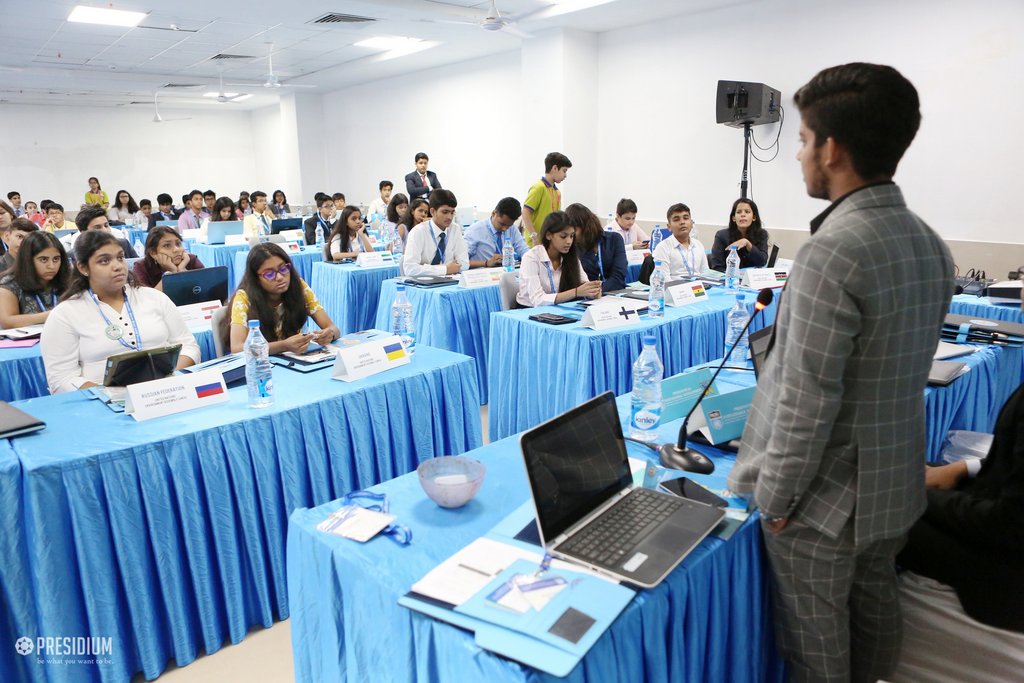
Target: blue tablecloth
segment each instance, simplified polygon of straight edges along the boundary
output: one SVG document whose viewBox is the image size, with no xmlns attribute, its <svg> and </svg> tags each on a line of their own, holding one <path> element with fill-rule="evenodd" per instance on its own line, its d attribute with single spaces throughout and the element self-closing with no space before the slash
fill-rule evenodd
<svg viewBox="0 0 1024 683">
<path fill-rule="evenodd" d="M 287 556 L 295 678 L 300 683 L 376 681 L 486 681 L 490 683 L 567 680 L 572 682 L 727 681 L 731 683 L 783 681 L 783 665 L 774 645 L 768 587 L 757 520 L 750 519 L 729 541 L 709 537 L 654 590 L 642 590 L 566 679 L 558 679 L 479 649 L 470 633 L 398 606 L 397 601 L 421 576 L 463 546 L 487 532 L 530 497 L 517 441 L 509 438 L 470 453 L 487 466 L 486 478 L 476 498 L 461 510 L 442 510 L 426 497 L 414 473 L 373 488 L 388 495 L 390 510 L 413 531 L 413 543 L 405 548 L 381 536 L 363 545 L 316 531 L 314 526 L 339 506 L 337 502 L 294 513 L 289 521 Z M 704 481 L 721 489 L 733 459 L 716 450 L 718 471 Z M 662 428 L 664 439 L 673 440 L 678 421 Z M 628 419 L 628 396 L 619 401 L 620 419 Z M 646 458 L 643 447 L 633 454 Z"/>
<path fill-rule="evenodd" d="M 396 264 L 377 267 L 362 267 L 351 264 L 335 264 L 317 263 L 313 265 L 311 286 L 327 313 L 343 334 L 374 328 L 378 299 L 383 281 L 398 276 L 400 267 Z"/>
<path fill-rule="evenodd" d="M 481 403 L 488 403 L 487 360 L 491 313 L 502 310 L 500 292 L 497 285 L 477 288 L 465 288 L 455 285 L 432 288 L 406 287 L 406 293 L 414 311 L 414 322 L 417 335 L 417 342 L 466 354 L 475 359 L 481 391 Z M 384 330 L 391 330 L 391 308 L 397 292 L 397 280 L 388 280 L 383 283 L 378 301 L 374 327 Z"/>
<path fill-rule="evenodd" d="M 128 241 L 134 246 L 137 241 L 142 243 L 144 247 L 148 234 L 148 229 L 122 228 L 128 236 Z M 138 256 L 142 257 L 145 255 L 139 252 Z"/>
<path fill-rule="evenodd" d="M 13 349 L 0 349 L 0 400 L 9 402 L 45 396 L 49 393 L 46 381 L 44 365 L 41 356 L 40 345 L 30 347 Z M 192 329 L 201 351 L 203 361 L 216 357 L 211 329 Z"/>
<path fill-rule="evenodd" d="M 626 284 L 638 281 L 642 263 L 635 264 L 628 264 L 627 271 Z"/>
<path fill-rule="evenodd" d="M 365 487 L 412 470 L 426 458 L 470 450 L 481 443 L 476 375 L 470 358 L 422 346 L 412 363 L 352 384 L 331 380 L 327 370 L 306 374 L 275 370 L 276 404 L 265 411 L 246 408 L 244 386 L 230 390 L 230 403 L 142 423 L 115 413 L 79 392 L 20 402 L 17 406 L 47 422 L 47 430 L 11 441 L 20 463 L 20 482 L 0 480 L 0 520 L 23 520 L 31 580 L 1 587 L 20 606 L 29 592 L 38 612 L 32 633 L 44 635 L 112 637 L 113 652 L 110 665 L 48 667 L 49 680 L 126 681 L 137 671 L 155 678 L 173 657 L 179 666 L 193 661 L 201 649 L 214 653 L 227 639 L 239 643 L 250 627 L 288 618 L 284 553 L 287 517 L 293 510 L 330 501 L 350 490 Z M 0 577 L 16 558 L 0 555 Z M 75 448 L 69 454 L 68 436 L 75 431 Z"/>
<path fill-rule="evenodd" d="M 190 249 L 206 267 L 223 266 L 228 267 L 228 281 L 232 288 L 235 281 L 235 254 L 241 252 L 248 252 L 249 247 L 248 243 L 237 245 L 216 245 L 197 243 Z"/>
<path fill-rule="evenodd" d="M 735 302 L 735 296 L 715 287 L 705 301 L 678 308 L 668 307 L 664 317 L 656 320 L 645 317 L 639 325 L 597 332 L 575 323 L 555 326 L 529 320 L 529 316 L 539 312 L 566 313 L 567 308 L 560 306 L 502 312 L 492 315 L 488 368 L 489 398 L 489 436 L 493 441 L 532 427 L 606 390 L 622 395 L 632 390 L 632 364 L 642 347 L 642 336 L 652 330 L 658 337 L 658 351 L 668 376 L 681 372 L 687 368 L 722 356 L 725 338 L 726 314 Z M 777 303 L 773 303 L 750 324 L 753 332 L 773 322 Z M 746 293 L 748 308 L 752 308 L 756 293 Z"/>
<path fill-rule="evenodd" d="M 289 254 L 296 270 L 302 279 L 311 285 L 314 264 L 323 261 L 322 249 L 313 246 L 303 247 L 302 252 Z M 233 266 L 229 280 L 232 291 L 237 288 L 244 274 L 248 250 L 234 253 Z"/>
<path fill-rule="evenodd" d="M 5 505 L 0 520 L 0 644 L 0 681 L 44 681 L 41 670 L 31 664 L 33 657 L 17 655 L 13 644 L 21 637 L 36 638 L 37 634 L 32 592 L 24 588 L 30 586 L 31 578 L 28 569 L 28 553 L 23 522 L 24 510 L 21 500 L 21 465 L 8 440 L 0 440 L 0 501 L 11 501 L 11 505 Z"/>
</svg>

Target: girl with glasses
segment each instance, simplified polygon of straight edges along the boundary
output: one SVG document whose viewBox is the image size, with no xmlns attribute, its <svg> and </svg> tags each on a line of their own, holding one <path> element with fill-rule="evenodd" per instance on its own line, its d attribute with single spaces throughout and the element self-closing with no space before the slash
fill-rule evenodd
<svg viewBox="0 0 1024 683">
<path fill-rule="evenodd" d="M 286 352 L 303 353 L 312 341 L 324 345 L 338 339 L 340 333 L 307 284 L 295 273 L 289 255 L 275 243 L 263 243 L 252 248 L 247 258 L 245 272 L 231 302 L 230 322 L 220 331 L 231 353 L 241 352 L 248 333 L 248 320 L 259 320 L 262 333 L 269 343 L 271 354 Z M 308 317 L 312 317 L 320 328 L 318 333 L 302 333 Z"/>
</svg>

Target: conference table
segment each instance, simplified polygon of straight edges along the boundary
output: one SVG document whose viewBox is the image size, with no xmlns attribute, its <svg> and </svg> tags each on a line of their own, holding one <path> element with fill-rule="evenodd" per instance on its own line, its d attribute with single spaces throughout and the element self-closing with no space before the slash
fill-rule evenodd
<svg viewBox="0 0 1024 683">
<path fill-rule="evenodd" d="M 305 374 L 275 367 L 275 405 L 259 410 L 247 408 L 245 386 L 229 389 L 229 403 L 140 423 L 76 392 L 19 402 L 14 405 L 48 423 L 46 430 L 0 443 L 0 604 L 0 628 L 27 635 L 112 638 L 112 653 L 107 664 L 46 666 L 29 657 L 10 663 L 12 640 L 0 651 L 0 671 L 17 670 L 16 681 L 127 681 L 139 670 L 151 680 L 173 659 L 180 667 L 221 647 L 227 639 L 237 644 L 254 625 L 266 627 L 290 614 L 286 590 L 285 547 L 287 518 L 294 509 L 323 504 L 351 490 L 366 487 L 414 470 L 421 461 L 440 455 L 461 453 L 480 446 L 479 401 L 474 364 L 464 356 L 422 345 L 411 363 L 353 383 L 331 380 L 327 369 Z"/>
<path fill-rule="evenodd" d="M 342 334 L 366 330 L 374 327 L 378 300 L 383 282 L 399 275 L 399 264 L 393 263 L 365 267 L 351 264 L 318 262 L 313 264 L 310 285 L 330 318 L 339 328 Z M 390 330 L 389 324 L 379 329 Z"/>
<path fill-rule="evenodd" d="M 1024 311 L 1019 303 L 1009 304 L 992 302 L 988 297 L 983 297 L 961 294 L 953 297 L 950 307 L 950 313 L 1010 322 L 1024 325 Z M 1024 382 L 1024 358 L 1022 360 L 1020 380 Z"/>
<path fill-rule="evenodd" d="M 414 472 L 370 489 L 387 495 L 391 514 L 412 531 L 412 544 L 403 547 L 384 536 L 362 544 L 318 531 L 314 527 L 340 506 L 340 501 L 294 512 L 289 521 L 287 556 L 295 680 L 301 683 L 340 682 L 487 681 L 491 683 L 561 680 L 572 682 L 717 681 L 761 683 L 784 680 L 783 663 L 775 648 L 766 568 L 756 514 L 751 516 L 728 541 L 710 535 L 655 589 L 641 590 L 566 679 L 560 679 L 477 647 L 473 634 L 397 605 L 397 601 L 427 572 L 462 547 L 491 530 L 530 498 L 517 440 L 508 437 L 467 454 L 486 465 L 486 477 L 475 499 L 461 509 L 442 509 L 427 498 Z M 716 463 L 715 474 L 692 477 L 720 491 L 735 458 L 716 449 L 704 449 Z M 629 396 L 618 399 L 619 417 L 625 430 L 629 415 Z M 666 441 L 675 437 L 677 422 L 662 426 L 659 433 Z M 644 459 L 650 451 L 630 443 L 629 455 Z"/>
<path fill-rule="evenodd" d="M 582 315 L 583 311 L 570 304 L 500 312 L 491 316 L 488 367 L 490 440 L 497 440 L 532 427 L 609 389 L 619 396 L 632 390 L 632 364 L 642 348 L 642 336 L 652 332 L 657 338 L 657 349 L 667 377 L 723 355 L 727 313 L 735 303 L 735 295 L 717 287 L 708 292 L 707 300 L 680 307 L 667 307 L 663 318 L 655 319 L 643 315 L 640 324 L 598 331 L 584 327 L 579 323 L 552 325 L 530 320 L 530 316 L 545 312 L 566 315 Z M 777 299 L 752 321 L 750 331 L 756 331 L 774 322 Z M 744 292 L 748 312 L 753 310 L 756 292 Z"/>
<path fill-rule="evenodd" d="M 228 283 L 233 289 L 236 281 L 235 274 L 235 254 L 240 253 L 247 253 L 249 249 L 248 243 L 232 245 L 197 243 L 192 246 L 191 253 L 195 254 L 205 267 L 225 266 L 228 270 Z"/>
<path fill-rule="evenodd" d="M 49 394 L 46 379 L 40 344 L 28 347 L 0 349 L 0 400 L 9 402 L 45 396 Z M 203 327 L 198 327 L 190 329 L 199 345 L 203 362 L 216 357 L 213 334 L 208 325 Z"/>
<path fill-rule="evenodd" d="M 413 286 L 406 286 L 406 295 L 412 305 L 417 342 L 462 353 L 473 358 L 476 364 L 482 404 L 487 404 L 489 394 L 487 372 L 491 314 L 502 310 L 501 296 L 498 284 L 469 288 L 456 285 L 424 288 Z M 386 280 L 382 284 L 377 304 L 374 328 L 391 330 L 391 310 L 400 280 Z"/>
</svg>

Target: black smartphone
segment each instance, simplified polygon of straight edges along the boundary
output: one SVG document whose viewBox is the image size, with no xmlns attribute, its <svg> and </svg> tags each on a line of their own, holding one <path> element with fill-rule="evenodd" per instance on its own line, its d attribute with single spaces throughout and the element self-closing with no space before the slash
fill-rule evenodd
<svg viewBox="0 0 1024 683">
<path fill-rule="evenodd" d="M 717 507 L 728 507 L 728 502 L 710 491 L 704 487 L 685 477 L 681 477 L 662 482 L 660 486 L 668 492 L 681 497 Z"/>
<path fill-rule="evenodd" d="M 578 318 L 547 313 L 542 313 L 529 316 L 529 319 L 548 324 L 556 325 L 567 324 L 575 322 L 578 322 Z"/>
</svg>

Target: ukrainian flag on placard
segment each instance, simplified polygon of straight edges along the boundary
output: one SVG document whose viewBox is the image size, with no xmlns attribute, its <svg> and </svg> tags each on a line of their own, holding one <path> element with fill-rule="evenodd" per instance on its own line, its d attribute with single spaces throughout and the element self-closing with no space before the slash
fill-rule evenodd
<svg viewBox="0 0 1024 683">
<path fill-rule="evenodd" d="M 390 344 L 383 347 L 385 353 L 388 360 L 396 360 L 405 357 L 406 355 L 403 345 L 399 342 Z"/>
</svg>

